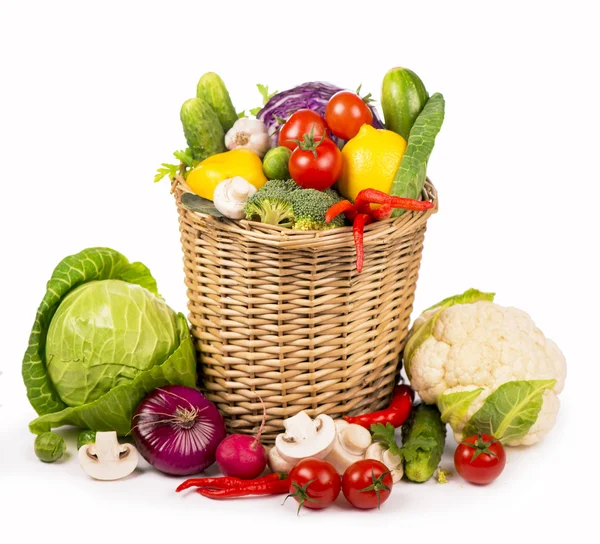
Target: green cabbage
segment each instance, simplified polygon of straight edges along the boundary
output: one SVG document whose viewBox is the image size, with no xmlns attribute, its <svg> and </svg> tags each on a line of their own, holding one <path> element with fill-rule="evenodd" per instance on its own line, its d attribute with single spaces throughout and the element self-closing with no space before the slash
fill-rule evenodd
<svg viewBox="0 0 600 544">
<path fill-rule="evenodd" d="M 175 314 L 158 295 L 156 283 L 149 270 L 141 263 L 131 263 L 120 253 L 108 248 L 90 248 L 65 259 L 56 267 L 48 284 L 46 294 L 38 310 L 23 363 L 22 373 L 30 402 L 40 417 L 30 423 L 30 430 L 37 434 L 68 424 L 98 431 L 113 431 L 126 435 L 131 429 L 131 416 L 139 403 L 151 390 L 170 384 L 196 386 L 195 354 L 186 319 L 182 314 Z"/>
</svg>

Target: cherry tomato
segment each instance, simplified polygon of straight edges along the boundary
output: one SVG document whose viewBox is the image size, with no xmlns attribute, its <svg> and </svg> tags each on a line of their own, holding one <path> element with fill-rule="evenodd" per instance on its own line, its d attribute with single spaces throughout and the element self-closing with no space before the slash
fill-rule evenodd
<svg viewBox="0 0 600 544">
<path fill-rule="evenodd" d="M 345 140 L 348 140 L 356 136 L 363 124 L 367 124 L 371 125 L 373 121 L 373 114 L 363 99 L 355 93 L 348 91 L 339 91 L 331 97 L 326 107 L 325 115 L 325 119 L 329 128 L 333 134 Z"/>
<path fill-rule="evenodd" d="M 304 188 L 310 188 L 322 191 L 332 186 L 340 176 L 342 169 L 342 155 L 336 144 L 327 137 L 322 137 L 316 141 L 312 140 L 310 135 L 305 135 L 305 141 L 293 151 L 289 161 L 289 171 L 291 176 L 298 185 Z"/>
<path fill-rule="evenodd" d="M 455 467 L 458 473 L 466 480 L 471 483 L 484 485 L 489 483 L 496 479 L 504 469 L 506 462 L 505 450 L 501 442 L 489 435 L 485 434 L 477 434 L 469 437 L 463 440 L 456 449 L 454 456 Z"/>
<path fill-rule="evenodd" d="M 310 134 L 314 129 L 314 137 L 318 140 L 327 134 L 327 126 L 325 121 L 321 115 L 309 109 L 300 109 L 291 115 L 290 117 L 280 129 L 278 139 L 278 145 L 287 147 L 292 151 L 298 147 L 298 142 L 293 140 L 302 140 L 305 134 Z"/>
<path fill-rule="evenodd" d="M 289 473 L 290 485 L 289 494 L 287 498 L 292 497 L 299 503 L 298 514 L 303 506 L 310 509 L 324 509 L 331 505 L 337 498 L 340 492 L 341 486 L 341 479 L 336 469 L 328 462 L 320 459 L 312 458 L 307 458 L 299 462 Z"/>
<path fill-rule="evenodd" d="M 368 459 L 357 461 L 348 467 L 342 478 L 342 490 L 345 497 L 355 508 L 364 509 L 368 509 L 379 508 L 388 498 L 391 493 L 393 482 L 389 469 L 382 463 L 376 460 Z"/>
</svg>

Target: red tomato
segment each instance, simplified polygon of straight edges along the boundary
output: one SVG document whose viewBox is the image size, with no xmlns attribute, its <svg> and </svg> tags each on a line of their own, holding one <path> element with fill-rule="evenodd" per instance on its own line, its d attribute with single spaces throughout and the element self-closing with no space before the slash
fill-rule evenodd
<svg viewBox="0 0 600 544">
<path fill-rule="evenodd" d="M 293 151 L 289 161 L 289 171 L 292 178 L 299 185 L 304 188 L 310 188 L 322 191 L 330 187 L 336 182 L 340 175 L 342 170 L 342 156 L 340 150 L 334 142 L 326 137 L 322 137 L 312 145 L 303 143 Z M 306 142 L 310 142 L 310 138 L 307 138 Z"/>
<path fill-rule="evenodd" d="M 504 468 L 506 463 L 506 459 L 504 447 L 498 440 L 491 436 L 486 434 L 477 434 L 469 437 L 463 440 L 456 449 L 454 456 L 454 461 L 457 472 L 467 481 L 476 484 L 487 484 L 493 481 L 500 475 Z"/>
<path fill-rule="evenodd" d="M 294 497 L 299 504 L 298 513 L 303 506 L 311 509 L 322 509 L 327 507 L 333 503 L 339 495 L 341 487 L 341 479 L 336 469 L 330 463 L 320 459 L 311 458 L 301 460 L 289 473 L 289 478 L 291 483 L 288 497 Z"/>
<path fill-rule="evenodd" d="M 355 508 L 364 509 L 368 509 L 379 508 L 388 498 L 391 493 L 393 482 L 389 469 L 382 463 L 376 460 L 367 459 L 358 461 L 349 466 L 345 472 L 342 479 L 342 487 L 343 493 L 346 498 Z"/>
<path fill-rule="evenodd" d="M 371 125 L 373 121 L 373 114 L 362 98 L 355 93 L 348 91 L 339 91 L 331 97 L 326 107 L 325 115 L 325 119 L 329 128 L 333 134 L 345 140 L 349 140 L 355 136 L 363 124 L 367 124 Z"/>
<path fill-rule="evenodd" d="M 327 126 L 325 121 L 321 115 L 309 109 L 300 109 L 291 115 L 279 131 L 278 142 L 280 146 L 284 146 L 288 148 L 292 151 L 298 147 L 298 142 L 293 140 L 303 140 L 304 134 L 310 134 L 314 129 L 314 136 L 317 141 L 327 134 Z"/>
</svg>

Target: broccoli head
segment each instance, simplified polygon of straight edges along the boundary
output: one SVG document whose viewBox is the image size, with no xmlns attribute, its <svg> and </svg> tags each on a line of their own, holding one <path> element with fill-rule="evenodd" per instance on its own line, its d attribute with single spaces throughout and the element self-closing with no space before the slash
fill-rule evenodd
<svg viewBox="0 0 600 544">
<path fill-rule="evenodd" d="M 247 201 L 245 208 L 245 213 L 246 219 L 263 223 L 280 226 L 284 228 L 291 228 L 294 221 L 294 217 L 291 202 L 291 194 L 301 188 L 292 180 L 270 180 Z"/>
<path fill-rule="evenodd" d="M 291 203 L 295 220 L 293 228 L 297 230 L 324 230 L 344 226 L 344 218 L 342 214 L 336 218 L 329 224 L 325 223 L 325 217 L 327 210 L 341 199 L 338 193 L 333 190 L 321 191 L 310 189 L 305 189 L 294 192 L 291 196 Z"/>
</svg>

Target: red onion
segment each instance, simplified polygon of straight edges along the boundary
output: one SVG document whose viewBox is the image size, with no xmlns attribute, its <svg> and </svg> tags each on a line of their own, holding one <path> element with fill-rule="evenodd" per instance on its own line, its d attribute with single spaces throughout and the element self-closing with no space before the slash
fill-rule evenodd
<svg viewBox="0 0 600 544">
<path fill-rule="evenodd" d="M 215 405 L 195 389 L 186 386 L 170 385 L 155 390 L 146 397 L 138 407 L 133 417 L 133 434 L 139 453 L 155 468 L 165 473 L 175 475 L 188 475 L 200 472 L 214 463 L 216 450 L 226 434 L 223 420 Z"/>
</svg>

